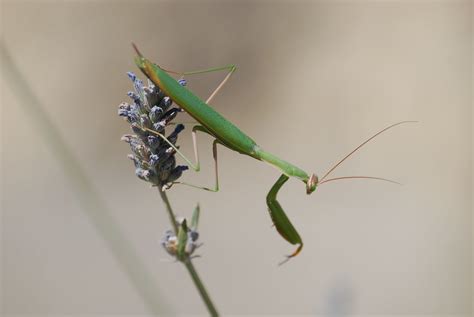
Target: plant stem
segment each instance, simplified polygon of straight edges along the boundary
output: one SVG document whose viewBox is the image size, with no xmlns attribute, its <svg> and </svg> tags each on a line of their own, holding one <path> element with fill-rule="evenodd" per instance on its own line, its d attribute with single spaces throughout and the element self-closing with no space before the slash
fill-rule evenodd
<svg viewBox="0 0 474 317">
<path fill-rule="evenodd" d="M 204 285 L 201 280 L 190 258 L 188 256 L 182 261 L 187 269 L 199 293 L 207 308 L 210 315 L 213 316 L 219 316 L 219 315 L 209 295 L 206 290 Z M 163 201 L 166 207 L 168 215 L 173 226 L 173 229 L 176 235 L 178 234 L 178 227 L 176 221 L 176 216 L 175 216 L 167 196 L 165 191 L 162 191 L 160 187 L 158 190 Z"/>
<path fill-rule="evenodd" d="M 199 292 L 202 299 L 206 305 L 207 308 L 211 316 L 217 316 L 219 315 L 212 301 L 196 271 L 192 262 L 190 258 L 186 256 L 186 258 L 183 263 L 184 263 L 189 272 L 194 283 Z"/>
<path fill-rule="evenodd" d="M 170 219 L 170 221 L 173 227 L 173 230 L 176 236 L 178 235 L 178 227 L 176 221 L 176 217 L 174 214 L 171 206 L 165 191 L 158 187 L 158 190 L 163 201 L 166 207 L 167 212 Z"/>
</svg>

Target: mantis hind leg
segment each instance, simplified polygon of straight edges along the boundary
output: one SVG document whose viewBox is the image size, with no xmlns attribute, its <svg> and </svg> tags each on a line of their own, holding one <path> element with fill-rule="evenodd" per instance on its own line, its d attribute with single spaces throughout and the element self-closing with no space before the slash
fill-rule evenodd
<svg viewBox="0 0 474 317">
<path fill-rule="evenodd" d="M 293 257 L 299 254 L 303 247 L 303 243 L 300 236 L 293 225 L 290 221 L 283 209 L 277 200 L 277 196 L 278 192 L 283 185 L 289 178 L 289 177 L 284 174 L 282 174 L 273 186 L 267 195 L 266 199 L 269 210 L 270 216 L 277 231 L 285 240 L 294 245 L 298 244 L 298 248 L 290 255 L 287 255 L 287 259 L 281 262 L 279 265 L 283 264 Z"/>
</svg>

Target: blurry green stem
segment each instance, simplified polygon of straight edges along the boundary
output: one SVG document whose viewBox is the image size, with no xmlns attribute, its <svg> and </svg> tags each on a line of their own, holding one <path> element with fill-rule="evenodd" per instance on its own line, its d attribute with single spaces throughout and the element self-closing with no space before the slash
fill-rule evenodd
<svg viewBox="0 0 474 317">
<path fill-rule="evenodd" d="M 0 74 L 5 84 L 5 91 L 10 84 L 10 92 L 16 96 L 19 107 L 23 108 L 25 117 L 29 117 L 31 123 L 35 128 L 34 132 L 42 137 L 45 143 L 49 148 L 70 184 L 68 188 L 77 198 L 82 210 L 104 242 L 107 249 L 117 262 L 119 266 L 143 300 L 150 313 L 157 316 L 175 314 L 169 305 L 164 301 L 159 288 L 153 276 L 139 255 L 134 245 L 123 230 L 115 217 L 116 213 L 110 209 L 105 200 L 97 189 L 96 178 L 88 176 L 81 162 L 76 156 L 71 145 L 61 131 L 54 123 L 45 106 L 34 92 L 27 78 L 29 73 L 23 74 L 15 62 L 4 41 L 0 39 Z M 0 125 L 2 134 L 6 138 L 15 135 L 10 125 L 5 124 L 10 117 L 12 105 L 5 105 Z M 1 155 L 12 149 L 2 149 Z"/>
<path fill-rule="evenodd" d="M 183 262 L 189 273 L 195 285 L 211 316 L 217 316 L 219 315 L 209 295 L 206 290 L 204 285 L 199 277 L 199 276 L 192 263 L 191 259 L 187 256 Z M 166 207 L 168 215 L 173 226 L 173 229 L 176 236 L 178 233 L 178 229 L 176 221 L 176 216 L 175 216 L 165 191 L 160 188 L 158 190 L 163 201 Z"/>
</svg>

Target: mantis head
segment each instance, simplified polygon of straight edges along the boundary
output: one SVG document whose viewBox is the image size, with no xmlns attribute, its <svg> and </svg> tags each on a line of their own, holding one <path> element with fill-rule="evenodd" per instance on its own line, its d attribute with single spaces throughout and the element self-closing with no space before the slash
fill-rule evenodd
<svg viewBox="0 0 474 317">
<path fill-rule="evenodd" d="M 319 182 L 318 176 L 314 174 L 312 174 L 309 178 L 306 184 L 306 190 L 307 194 L 311 194 L 316 188 Z"/>
</svg>

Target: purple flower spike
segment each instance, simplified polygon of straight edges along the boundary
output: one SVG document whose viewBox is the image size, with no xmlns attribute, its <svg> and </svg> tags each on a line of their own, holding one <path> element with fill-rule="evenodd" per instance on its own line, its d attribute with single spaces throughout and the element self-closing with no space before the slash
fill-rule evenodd
<svg viewBox="0 0 474 317">
<path fill-rule="evenodd" d="M 137 177 L 161 188 L 170 188 L 173 183 L 177 180 L 188 167 L 183 165 L 176 165 L 175 150 L 166 142 L 160 137 L 166 135 L 166 128 L 175 117 L 180 112 L 180 108 L 169 108 L 173 105 L 171 99 L 162 92 L 159 88 L 150 83 L 148 86 L 144 86 L 142 81 L 132 72 L 128 72 L 127 76 L 132 80 L 135 91 L 127 93 L 134 103 L 123 103 L 119 105 L 118 115 L 125 118 L 131 126 L 134 135 L 125 135 L 121 139 L 129 144 L 133 154 L 129 154 L 129 158 L 133 161 L 135 168 L 135 173 Z M 176 144 L 179 132 L 184 129 L 184 125 L 178 124 L 170 134 L 166 136 L 167 140 L 172 144 Z M 185 85 L 187 81 L 183 80 L 180 84 Z"/>
</svg>

